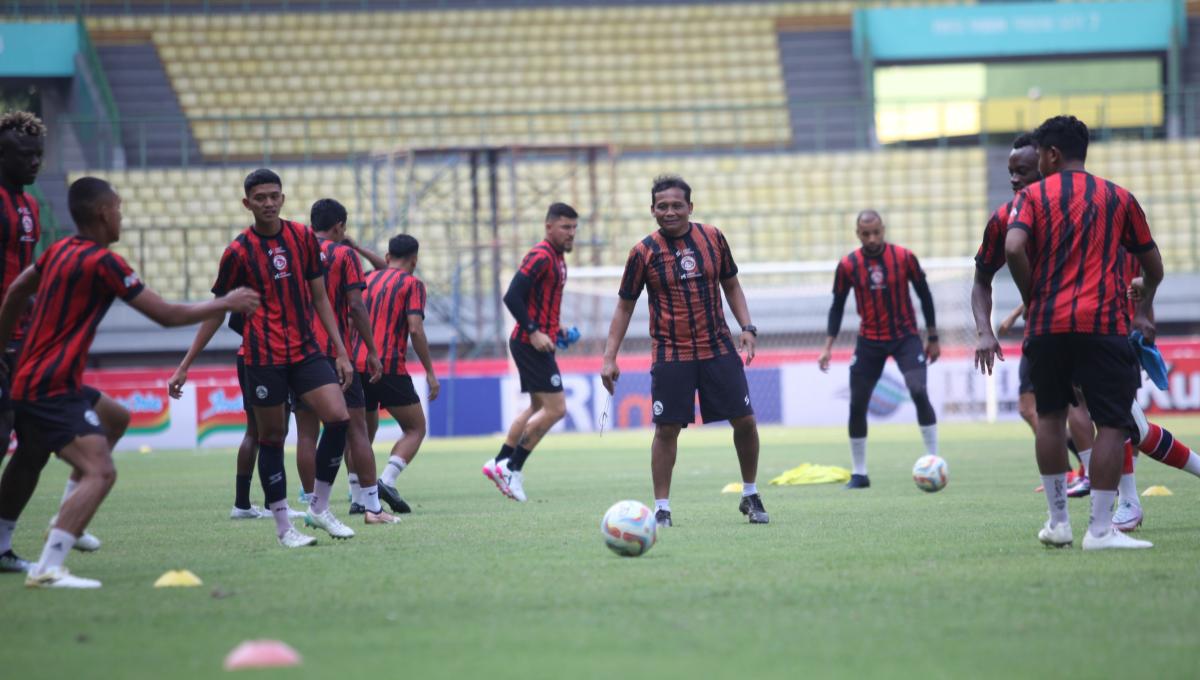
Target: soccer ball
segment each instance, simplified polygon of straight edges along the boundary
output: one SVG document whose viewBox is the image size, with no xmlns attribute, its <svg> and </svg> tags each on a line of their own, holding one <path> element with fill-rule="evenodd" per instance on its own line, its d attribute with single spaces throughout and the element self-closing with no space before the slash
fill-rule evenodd
<svg viewBox="0 0 1200 680">
<path fill-rule="evenodd" d="M 948 468 L 944 459 L 935 455 L 925 455 L 918 459 L 914 465 L 912 472 L 914 481 L 921 490 L 932 493 L 944 488 L 948 480 Z"/>
<path fill-rule="evenodd" d="M 645 505 L 637 501 L 625 500 L 615 504 L 608 509 L 603 518 L 600 526 L 605 543 L 611 550 L 621 556 L 634 557 L 644 554 L 655 544 L 657 535 L 657 525 L 653 512 Z"/>
</svg>

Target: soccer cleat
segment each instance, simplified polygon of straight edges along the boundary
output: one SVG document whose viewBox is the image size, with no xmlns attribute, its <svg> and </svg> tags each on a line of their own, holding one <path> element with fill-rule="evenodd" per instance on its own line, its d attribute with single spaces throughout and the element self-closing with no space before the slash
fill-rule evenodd
<svg viewBox="0 0 1200 680">
<path fill-rule="evenodd" d="M 1072 545 L 1073 541 L 1073 535 L 1071 527 L 1068 522 L 1063 522 L 1058 524 L 1052 525 L 1050 520 L 1047 520 L 1045 524 L 1038 534 L 1038 538 L 1045 546 L 1061 548 Z"/>
<path fill-rule="evenodd" d="M 742 514 L 747 516 L 750 524 L 765 524 L 769 523 L 769 516 L 764 507 L 759 494 L 756 493 L 748 496 L 743 496 L 739 506 L 739 510 Z"/>
<path fill-rule="evenodd" d="M 656 523 L 658 527 L 669 527 L 673 526 L 671 512 L 670 510 L 660 508 L 656 511 L 655 516 Z"/>
<path fill-rule="evenodd" d="M 21 558 L 10 549 L 0 555 L 0 573 L 27 573 L 33 564 Z"/>
<path fill-rule="evenodd" d="M 1067 496 L 1073 498 L 1084 497 L 1090 495 L 1091 487 L 1089 478 L 1085 476 L 1079 476 L 1074 483 L 1068 485 L 1067 492 Z"/>
<path fill-rule="evenodd" d="M 352 502 L 348 514 L 353 515 L 363 514 L 367 512 L 366 508 L 361 504 Z"/>
<path fill-rule="evenodd" d="M 400 514 L 406 514 L 411 513 L 411 508 L 398 493 L 395 487 L 378 480 L 377 486 L 380 499 L 387 503 L 393 512 Z"/>
<path fill-rule="evenodd" d="M 527 497 L 523 488 L 523 472 L 520 470 L 508 470 L 507 461 L 503 461 L 498 467 L 504 479 L 504 481 L 509 491 L 509 497 L 519 502 L 527 502 Z"/>
<path fill-rule="evenodd" d="M 1084 551 L 1111 549 L 1147 549 L 1153 547 L 1152 542 L 1131 538 L 1115 528 L 1110 528 L 1107 532 L 1098 537 L 1092 535 L 1090 531 L 1086 532 L 1082 543 Z"/>
<path fill-rule="evenodd" d="M 844 487 L 846 489 L 851 489 L 870 488 L 870 481 L 867 475 L 852 474 L 850 479 Z"/>
<path fill-rule="evenodd" d="M 331 537 L 339 539 L 347 539 L 354 536 L 355 532 L 336 518 L 330 510 L 327 509 L 323 512 L 315 515 L 311 510 L 305 514 L 305 525 L 309 527 L 318 528 L 326 531 Z"/>
<path fill-rule="evenodd" d="M 1143 521 L 1143 511 L 1141 506 L 1130 502 L 1119 502 L 1117 510 L 1112 519 L 1113 527 L 1122 532 L 1130 532 L 1135 530 L 1140 527 Z"/>
<path fill-rule="evenodd" d="M 369 525 L 390 524 L 399 524 L 402 520 L 381 509 L 379 513 L 365 511 L 365 524 Z"/>
<path fill-rule="evenodd" d="M 317 538 L 303 533 L 290 526 L 286 533 L 278 538 L 279 545 L 288 548 L 306 547 L 317 544 Z"/>
<path fill-rule="evenodd" d="M 249 519 L 258 519 L 270 515 L 253 504 L 248 508 L 239 508 L 234 506 L 230 513 L 230 519 L 234 520 Z"/>
<path fill-rule="evenodd" d="M 26 575 L 25 586 L 29 588 L 57 588 L 80 589 L 95 589 L 101 587 L 101 582 L 97 580 L 84 578 L 71 575 L 65 567 L 53 567 L 40 572 L 34 564 Z"/>
<path fill-rule="evenodd" d="M 85 530 L 78 538 L 73 546 L 74 550 L 82 552 L 96 552 L 101 546 L 101 541 L 95 536 Z"/>
<path fill-rule="evenodd" d="M 307 515 L 304 511 L 293 509 L 289 506 L 288 511 L 288 516 L 289 520 L 296 519 L 301 519 Z"/>
<path fill-rule="evenodd" d="M 511 494 L 500 470 L 500 466 L 493 458 L 485 462 L 482 469 L 484 476 L 493 482 L 501 493 L 507 497 L 511 497 Z"/>
<path fill-rule="evenodd" d="M 302 506 L 307 506 L 311 498 L 311 494 L 301 489 L 299 493 L 298 500 L 298 504 Z"/>
</svg>

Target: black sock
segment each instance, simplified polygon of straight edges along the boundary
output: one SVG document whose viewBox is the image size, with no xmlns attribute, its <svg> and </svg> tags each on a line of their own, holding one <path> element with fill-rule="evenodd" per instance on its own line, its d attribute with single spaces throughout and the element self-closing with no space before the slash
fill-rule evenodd
<svg viewBox="0 0 1200 680">
<path fill-rule="evenodd" d="M 252 475 L 240 475 L 236 475 L 235 488 L 235 507 L 243 510 L 251 508 L 250 495 L 250 488 L 252 480 Z"/>
<path fill-rule="evenodd" d="M 264 493 L 265 505 L 269 505 L 287 498 L 286 475 L 284 465 L 284 455 L 282 443 L 271 443 L 260 441 L 258 458 L 257 463 L 260 480 Z"/>
<path fill-rule="evenodd" d="M 506 444 L 501 447 L 500 452 L 495 458 L 495 462 L 498 463 L 504 460 L 511 458 L 514 451 L 514 448 Z"/>
<path fill-rule="evenodd" d="M 517 446 L 511 455 L 509 462 L 509 470 L 522 470 L 525 462 L 531 453 L 531 451 L 521 446 Z"/>
<path fill-rule="evenodd" d="M 343 421 L 334 423 L 326 423 L 318 444 L 316 454 L 316 464 L 315 479 L 332 484 L 335 480 L 342 463 L 346 440 L 349 421 Z"/>
</svg>

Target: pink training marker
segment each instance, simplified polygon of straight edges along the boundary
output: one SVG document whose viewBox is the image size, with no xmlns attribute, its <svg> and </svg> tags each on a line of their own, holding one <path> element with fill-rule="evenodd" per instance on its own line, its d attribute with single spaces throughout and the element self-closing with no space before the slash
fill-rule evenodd
<svg viewBox="0 0 1200 680">
<path fill-rule="evenodd" d="M 251 668 L 288 667 L 301 665 L 302 657 L 286 643 L 274 640 L 252 640 L 243 642 L 231 651 L 224 661 L 224 669 L 229 670 L 237 670 Z"/>
</svg>

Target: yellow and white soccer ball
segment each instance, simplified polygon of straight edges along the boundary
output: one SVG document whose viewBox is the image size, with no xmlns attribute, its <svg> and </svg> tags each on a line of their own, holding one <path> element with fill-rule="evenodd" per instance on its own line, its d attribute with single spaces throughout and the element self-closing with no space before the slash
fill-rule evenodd
<svg viewBox="0 0 1200 680">
<path fill-rule="evenodd" d="M 657 525 L 654 514 L 647 506 L 637 501 L 625 500 L 612 505 L 604 515 L 600 526 L 605 543 L 609 549 L 621 556 L 634 557 L 644 554 L 655 544 L 657 535 Z"/>
<path fill-rule="evenodd" d="M 914 481 L 919 489 L 930 493 L 938 491 L 945 487 L 948 481 L 948 467 L 945 460 L 936 455 L 925 455 L 918 459 L 914 465 L 912 473 Z"/>
</svg>

